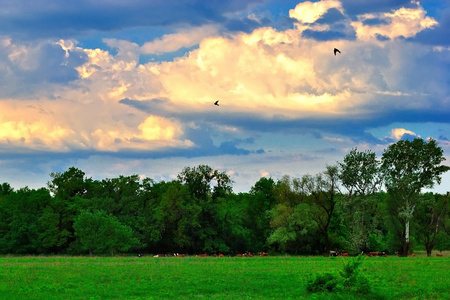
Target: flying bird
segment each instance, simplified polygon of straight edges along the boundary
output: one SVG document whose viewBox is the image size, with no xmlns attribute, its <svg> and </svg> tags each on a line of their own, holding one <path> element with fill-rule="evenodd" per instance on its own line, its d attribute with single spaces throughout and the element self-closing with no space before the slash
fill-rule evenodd
<svg viewBox="0 0 450 300">
<path fill-rule="evenodd" d="M 218 104 L 219 100 L 218 100 L 214 102 L 214 105 L 219 106 L 219 102 Z"/>
<path fill-rule="evenodd" d="M 335 56 L 337 52 L 341 53 L 339 49 L 335 48 L 334 49 L 334 54 Z"/>
</svg>

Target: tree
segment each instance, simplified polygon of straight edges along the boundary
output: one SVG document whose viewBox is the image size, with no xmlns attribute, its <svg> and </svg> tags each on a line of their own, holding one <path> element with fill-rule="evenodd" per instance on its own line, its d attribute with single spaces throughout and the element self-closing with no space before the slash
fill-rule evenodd
<svg viewBox="0 0 450 300">
<path fill-rule="evenodd" d="M 417 237 L 419 241 L 423 243 L 427 252 L 427 256 L 430 257 L 431 253 L 437 242 L 437 238 L 442 231 L 443 224 L 446 214 L 448 214 L 448 196 L 439 195 L 439 194 L 427 193 L 421 196 L 421 201 L 418 202 L 416 209 L 416 214 L 415 218 Z"/>
<path fill-rule="evenodd" d="M 43 188 L 36 190 L 32 190 L 26 187 L 18 190 L 10 192 L 7 196 L 3 196 L 0 200 L 0 253 L 10 253 L 31 254 L 42 253 L 42 242 L 40 238 L 39 216 L 42 214 L 44 208 L 50 200 L 50 195 L 47 189 Z"/>
<path fill-rule="evenodd" d="M 48 203 L 42 215 L 39 219 L 42 231 L 40 232 L 43 245 L 47 251 L 60 253 L 66 250 L 67 248 L 74 239 L 73 232 L 73 225 L 74 219 L 77 213 L 77 206 L 74 200 L 78 197 L 82 197 L 86 194 L 87 188 L 87 183 L 91 180 L 84 178 L 85 172 L 71 166 L 68 170 L 62 173 L 54 172 L 50 174 L 52 180 L 46 184 L 53 197 Z"/>
<path fill-rule="evenodd" d="M 108 214 L 102 210 L 94 212 L 86 211 L 81 212 L 76 218 L 74 223 L 75 235 L 81 246 L 82 250 L 88 251 L 91 255 L 94 253 L 99 254 L 110 253 L 112 257 L 118 251 L 124 252 L 129 250 L 134 244 L 138 243 L 137 239 L 133 237 L 132 229 L 128 226 L 122 224 L 115 216 Z"/>
<path fill-rule="evenodd" d="M 221 197 L 227 194 L 232 192 L 232 186 L 231 188 L 232 181 L 229 177 L 225 172 L 221 172 L 217 170 L 213 170 L 210 166 L 204 165 L 200 165 L 197 167 L 191 168 L 186 166 L 179 175 L 178 173 L 178 178 L 181 182 L 189 187 L 190 192 L 192 196 L 198 199 L 203 200 L 210 196 L 214 199 Z M 212 186 L 215 181 L 216 185 Z"/>
<path fill-rule="evenodd" d="M 231 185 L 232 181 L 226 173 L 215 170 L 206 165 L 202 165 L 192 168 L 188 167 L 184 168 L 178 176 L 178 180 L 184 185 L 188 187 L 191 196 L 194 203 L 201 207 L 197 220 L 200 227 L 196 230 L 193 243 L 196 249 L 204 251 L 213 252 L 219 251 L 227 248 L 221 235 L 221 222 L 220 215 L 221 205 L 220 201 L 232 193 Z"/>
<path fill-rule="evenodd" d="M 164 191 L 159 195 L 158 203 L 153 212 L 153 225 L 159 234 L 158 247 L 158 252 L 184 252 L 192 250 L 196 239 L 195 236 L 197 231 L 201 229 L 197 219 L 201 211 L 201 207 L 193 201 L 191 196 L 187 187 L 183 185 L 178 181 L 172 181 L 164 184 Z"/>
<path fill-rule="evenodd" d="M 362 251 L 372 250 L 373 245 L 369 243 L 371 235 L 376 234 L 376 228 L 377 224 L 376 213 L 378 206 L 376 194 L 381 188 L 380 163 L 377 159 L 375 153 L 369 150 L 361 152 L 354 148 L 345 156 L 343 162 L 339 164 L 340 171 L 339 176 L 342 184 L 348 192 L 346 199 L 343 204 L 344 210 L 348 212 L 346 219 L 351 221 L 348 225 L 350 233 L 351 249 L 358 253 Z"/>
<path fill-rule="evenodd" d="M 300 185 L 306 193 L 312 196 L 312 217 L 317 224 L 320 234 L 320 251 L 325 254 L 330 250 L 330 240 L 329 231 L 331 222 L 333 218 L 337 202 L 337 195 L 340 194 L 339 187 L 339 170 L 337 166 L 327 166 L 325 171 L 314 176 L 307 175 L 303 176 Z"/>
<path fill-rule="evenodd" d="M 277 202 L 277 199 L 275 193 L 275 183 L 273 179 L 262 177 L 255 184 L 251 189 L 249 194 L 246 195 L 246 209 L 245 226 L 250 230 L 249 243 L 252 246 L 247 250 L 254 251 L 268 251 L 267 239 L 271 232 L 270 223 L 270 219 L 267 212 L 274 208 Z"/>
<path fill-rule="evenodd" d="M 5 183 L 0 184 L 0 196 L 8 195 L 14 191 L 14 190 L 10 185 L 10 184 L 5 182 Z"/>
<path fill-rule="evenodd" d="M 392 144 L 383 152 L 381 169 L 383 175 L 384 183 L 391 198 L 396 204 L 394 206 L 395 210 L 390 212 L 400 219 L 403 228 L 404 236 L 401 252 L 403 256 L 407 256 L 410 246 L 410 223 L 422 189 L 427 188 L 432 188 L 435 183 L 440 183 L 442 174 L 450 170 L 450 167 L 441 164 L 445 159 L 442 148 L 438 146 L 435 140 L 431 139 L 425 141 L 421 138 L 415 138 L 413 141 L 401 140 L 396 143 Z"/>
</svg>

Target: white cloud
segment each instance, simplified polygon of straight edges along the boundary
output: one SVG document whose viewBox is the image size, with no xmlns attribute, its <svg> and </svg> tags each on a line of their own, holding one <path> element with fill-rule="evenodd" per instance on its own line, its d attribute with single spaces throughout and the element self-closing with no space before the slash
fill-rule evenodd
<svg viewBox="0 0 450 300">
<path fill-rule="evenodd" d="M 430 28 L 438 24 L 436 20 L 430 17 L 427 17 L 424 8 L 419 5 L 415 8 L 405 8 L 403 7 L 395 11 L 375 14 L 366 14 L 358 16 L 358 21 L 351 22 L 353 27 L 354 27 L 357 34 L 357 38 L 361 40 L 366 40 L 376 38 L 379 36 L 387 37 L 391 39 L 399 37 L 414 37 L 416 34 L 425 29 Z M 377 20 L 381 23 L 373 25 L 365 25 L 364 22 L 369 20 Z"/>
<path fill-rule="evenodd" d="M 402 40 L 376 41 L 363 38 L 390 29 L 382 27 L 400 24 L 404 35 L 412 34 L 434 24 L 420 7 L 371 16 L 390 19 L 390 23 L 383 25 L 362 25 L 371 15 L 360 16 L 362 38 L 354 41 L 341 40 L 325 42 L 302 38 L 303 27 L 285 30 L 263 27 L 249 33 L 237 33 L 219 36 L 216 26 L 205 26 L 183 30 L 145 44 L 141 47 L 134 43 L 115 39 L 104 39 L 107 45 L 118 50 L 115 55 L 106 50 L 81 48 L 73 41 L 57 41 L 61 58 L 69 58 L 75 53 L 83 53 L 87 60 L 76 68 L 79 78 L 68 85 L 52 85 L 48 96 L 40 96 L 29 102 L 3 99 L 1 137 L 4 145 L 10 140 L 15 145 L 24 140 L 30 148 L 36 147 L 31 142 L 39 139 L 40 147 L 60 147 L 108 151 L 155 149 L 170 147 L 188 148 L 194 146 L 186 135 L 187 127 L 195 128 L 195 118 L 189 119 L 190 114 L 211 114 L 212 110 L 222 118 L 222 123 L 209 127 L 222 132 L 245 134 L 237 125 L 222 125 L 237 115 L 252 116 L 270 121 L 276 119 L 305 120 L 320 116 L 334 118 L 363 117 L 380 111 L 406 107 L 419 108 L 429 105 L 426 100 L 436 94 L 433 76 L 403 76 L 420 65 L 422 73 L 437 74 L 436 69 L 446 67 L 438 65 L 427 66 L 420 62 L 421 57 L 435 53 L 433 47 L 419 46 Z M 10 39 L 2 39 L 0 45 L 7 56 L 0 59 L 4 66 L 11 62 L 23 69 L 34 68 L 32 54 L 35 48 L 13 43 Z M 302 2 L 291 12 L 291 16 L 304 23 L 315 21 L 332 8 L 342 10 L 340 2 L 333 0 L 317 2 Z M 174 51 L 197 44 L 200 46 L 187 55 L 169 62 L 138 64 L 141 53 L 158 53 Z M 118 102 L 125 98 L 137 100 L 167 99 L 167 106 L 157 112 L 145 112 Z M 37 112 L 26 109 L 27 105 L 36 104 L 48 114 L 32 115 Z M 331 50 L 335 47 L 342 49 L 342 55 L 334 56 Z M 338 136 L 324 140 L 335 142 L 347 141 Z M 221 107 L 217 109 L 211 105 L 215 99 L 220 99 Z M 189 124 L 176 119 L 179 115 L 188 120 Z M 445 98 L 437 97 L 435 101 L 445 101 Z M 397 137 L 401 131 L 394 131 L 393 136 Z"/>
<path fill-rule="evenodd" d="M 413 136 L 417 136 L 415 132 L 402 128 L 395 128 L 391 130 L 392 138 L 393 136 L 396 140 L 400 140 L 405 134 Z"/>
<path fill-rule="evenodd" d="M 343 11 L 342 6 L 340 1 L 336 0 L 321 0 L 323 1 L 313 2 L 307 1 L 299 3 L 295 8 L 289 11 L 289 16 L 303 23 L 313 23 L 326 13 L 329 9 L 334 8 L 338 9 L 342 12 Z"/>
</svg>

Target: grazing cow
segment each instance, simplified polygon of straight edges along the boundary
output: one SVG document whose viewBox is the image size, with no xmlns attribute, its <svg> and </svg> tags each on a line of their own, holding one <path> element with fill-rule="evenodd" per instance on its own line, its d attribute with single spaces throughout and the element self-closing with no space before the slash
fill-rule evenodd
<svg viewBox="0 0 450 300">
<path fill-rule="evenodd" d="M 436 257 L 443 257 L 443 254 L 441 253 L 436 253 Z"/>
<path fill-rule="evenodd" d="M 335 257 L 339 255 L 339 252 L 337 251 L 329 251 L 329 255 L 333 257 Z"/>
<path fill-rule="evenodd" d="M 143 256 L 140 252 L 139 254 L 138 252 L 137 257 L 142 257 Z"/>
<path fill-rule="evenodd" d="M 258 255 L 261 256 L 268 256 L 268 253 L 264 252 L 258 252 Z"/>
<path fill-rule="evenodd" d="M 370 257 L 374 256 L 385 257 L 387 256 L 386 252 L 368 252 L 370 253 L 366 255 Z"/>
<path fill-rule="evenodd" d="M 237 254 L 237 257 L 243 257 L 243 254 Z"/>
<path fill-rule="evenodd" d="M 197 257 L 207 257 L 208 256 L 205 252 L 204 254 L 199 254 L 195 256 Z"/>
<path fill-rule="evenodd" d="M 163 254 L 156 254 L 158 255 L 154 255 L 154 257 L 164 257 L 167 255 Z"/>
<path fill-rule="evenodd" d="M 223 254 L 219 254 L 219 257 L 224 257 L 224 255 Z"/>
</svg>

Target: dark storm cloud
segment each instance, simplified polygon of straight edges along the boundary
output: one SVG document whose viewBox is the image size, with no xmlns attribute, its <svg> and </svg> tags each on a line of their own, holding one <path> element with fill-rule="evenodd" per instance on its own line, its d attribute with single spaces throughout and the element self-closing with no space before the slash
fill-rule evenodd
<svg viewBox="0 0 450 300">
<path fill-rule="evenodd" d="M 197 0 L 158 0 L 110 1 L 106 0 L 92 1 L 83 0 L 75 1 L 63 1 L 55 0 L 37 1 L 26 0 L 22 1 L 6 1 L 0 11 L 0 35 L 7 35 L 16 38 L 30 39 L 37 38 L 64 38 L 82 35 L 91 31 L 118 31 L 130 28 L 149 26 L 177 26 L 181 24 L 188 24 L 196 26 L 211 22 L 226 22 L 230 20 L 224 15 L 244 10 L 253 4 L 261 4 L 263 0 L 211 0 L 207 1 Z"/>
</svg>

